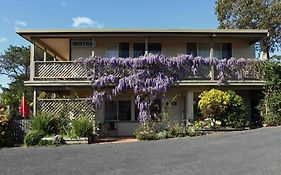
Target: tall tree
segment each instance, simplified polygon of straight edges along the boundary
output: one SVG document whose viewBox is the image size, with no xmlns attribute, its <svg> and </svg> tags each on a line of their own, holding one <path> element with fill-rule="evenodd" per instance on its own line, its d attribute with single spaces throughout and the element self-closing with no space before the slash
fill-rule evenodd
<svg viewBox="0 0 281 175">
<path fill-rule="evenodd" d="M 19 78 L 24 78 L 22 79 L 26 80 L 28 79 L 29 69 L 29 57 L 30 53 L 29 52 L 29 48 L 23 46 L 21 47 L 10 45 L 10 46 L 6 51 L 5 49 L 4 54 L 1 54 L 0 57 L 0 74 L 8 76 L 12 81 Z"/>
<path fill-rule="evenodd" d="M 269 29 L 269 35 L 263 39 L 262 50 L 267 56 L 269 59 L 269 53 L 280 49 L 281 45 L 281 0 L 217 0 L 215 8 L 217 17 L 219 22 L 219 28 L 224 29 Z"/>
<path fill-rule="evenodd" d="M 30 53 L 29 47 L 20 46 L 22 47 L 10 45 L 10 47 L 5 50 L 3 54 L 0 54 L 0 75 L 4 75 L 10 78 L 11 82 L 7 88 L 0 86 L 2 90 L 1 99 L 1 103 L 7 106 L 10 106 L 10 111 L 12 116 L 15 117 L 19 116 L 18 111 L 19 106 L 22 95 L 25 94 L 27 98 L 28 104 L 32 104 L 32 88 L 24 86 L 24 81 L 28 80 L 29 78 Z M 35 58 L 38 60 L 43 59 L 43 51 L 36 47 L 35 52 Z"/>
</svg>

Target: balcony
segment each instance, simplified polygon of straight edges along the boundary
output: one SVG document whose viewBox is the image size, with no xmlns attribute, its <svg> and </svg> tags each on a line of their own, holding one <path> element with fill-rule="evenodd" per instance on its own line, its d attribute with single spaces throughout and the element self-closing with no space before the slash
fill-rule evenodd
<svg viewBox="0 0 281 175">
<path fill-rule="evenodd" d="M 86 80 L 87 78 L 87 73 L 84 67 L 80 64 L 78 64 L 72 61 L 35 61 L 34 64 L 35 62 L 34 80 L 58 81 L 71 80 L 69 81 L 78 80 Z"/>
<path fill-rule="evenodd" d="M 38 86 L 42 85 L 49 86 L 67 86 L 65 85 L 75 86 L 90 85 L 90 81 L 87 78 L 87 70 L 80 64 L 73 61 L 34 61 L 34 66 L 33 73 L 31 73 L 30 81 L 26 81 L 25 84 L 31 86 Z M 213 76 L 215 77 L 214 80 L 211 80 L 211 66 L 204 65 L 198 68 L 196 76 L 194 76 L 191 70 L 187 73 L 187 77 L 181 80 L 178 85 L 217 85 L 217 72 L 215 71 Z M 242 70 L 243 70 L 244 80 L 238 80 L 238 79 L 234 72 L 228 72 L 228 84 L 232 83 L 239 85 L 246 85 L 247 83 L 251 85 L 261 85 L 264 83 L 256 79 L 254 69 L 251 64 L 250 64 L 245 66 Z"/>
</svg>

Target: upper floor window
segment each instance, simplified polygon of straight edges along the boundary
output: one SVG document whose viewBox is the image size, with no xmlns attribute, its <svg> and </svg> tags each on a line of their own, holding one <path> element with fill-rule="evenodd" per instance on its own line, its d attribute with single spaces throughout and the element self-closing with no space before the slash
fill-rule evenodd
<svg viewBox="0 0 281 175">
<path fill-rule="evenodd" d="M 187 43 L 187 54 L 191 54 L 196 57 L 196 56 L 200 56 L 206 58 L 206 57 L 210 57 L 210 50 L 211 44 L 209 43 Z M 214 57 L 219 59 L 226 58 L 231 58 L 232 56 L 232 44 L 230 43 L 215 43 L 213 44 L 214 52 Z"/>
<path fill-rule="evenodd" d="M 109 58 L 114 57 L 121 57 L 125 58 L 129 57 L 129 43 L 127 42 L 121 42 L 119 43 L 109 43 L 108 42 L 106 51 L 105 56 Z"/>
<path fill-rule="evenodd" d="M 145 43 L 134 43 L 133 47 L 134 51 L 133 49 L 133 55 L 134 57 L 138 57 L 145 54 Z"/>
<path fill-rule="evenodd" d="M 195 58 L 197 55 L 197 43 L 187 43 L 187 54 L 189 55 L 193 55 Z"/>
<path fill-rule="evenodd" d="M 144 55 L 145 53 L 145 43 L 134 43 L 134 48 L 133 55 L 134 57 L 138 57 Z M 161 54 L 162 47 L 161 49 L 161 43 L 148 43 L 148 53 L 157 54 Z"/>
<path fill-rule="evenodd" d="M 148 43 L 148 53 L 157 54 L 161 54 L 161 43 Z"/>
</svg>

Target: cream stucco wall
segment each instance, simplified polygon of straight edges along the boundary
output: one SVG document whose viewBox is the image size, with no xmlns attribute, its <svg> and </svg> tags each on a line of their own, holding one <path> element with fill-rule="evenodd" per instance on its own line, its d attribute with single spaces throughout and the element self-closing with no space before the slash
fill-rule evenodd
<svg viewBox="0 0 281 175">
<path fill-rule="evenodd" d="M 133 43 L 145 42 L 145 37 L 98 37 L 94 38 L 82 38 L 75 39 L 77 38 L 72 39 L 68 38 L 41 38 L 40 40 L 46 44 L 50 48 L 59 54 L 68 61 L 71 56 L 71 61 L 81 57 L 88 57 L 92 55 L 92 51 L 95 50 L 95 55 L 100 56 L 105 56 L 108 44 L 111 43 L 125 42 L 129 42 L 130 50 L 130 56 L 133 57 Z M 186 42 L 205 43 L 210 43 L 212 39 L 205 37 L 172 37 L 166 36 L 168 37 L 147 37 L 149 43 L 161 43 L 162 47 L 162 54 L 169 56 L 175 56 L 179 54 L 186 54 Z M 215 43 L 232 43 L 232 51 L 233 57 L 240 58 L 242 57 L 247 58 L 255 58 L 255 46 L 249 44 L 249 39 L 245 38 L 232 38 L 214 38 L 213 41 Z M 71 47 L 70 40 L 95 40 L 96 44 L 96 48 L 87 47 L 89 48 L 81 47 Z"/>
</svg>

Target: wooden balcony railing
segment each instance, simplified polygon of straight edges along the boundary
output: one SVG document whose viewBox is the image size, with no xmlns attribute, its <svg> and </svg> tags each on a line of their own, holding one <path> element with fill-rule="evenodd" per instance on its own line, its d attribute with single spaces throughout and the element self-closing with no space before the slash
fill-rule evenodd
<svg viewBox="0 0 281 175">
<path fill-rule="evenodd" d="M 62 81 L 87 80 L 87 71 L 81 64 L 70 61 L 36 61 L 34 62 L 35 66 L 35 70 L 34 72 L 35 74 L 33 78 L 34 81 L 38 80 L 47 81 Z M 192 71 L 190 69 L 186 74 L 186 76 L 184 76 L 183 80 L 211 80 L 210 72 L 211 68 L 211 66 L 205 65 L 201 65 L 197 70 L 197 72 L 195 76 L 194 76 Z M 255 79 L 255 69 L 254 69 L 252 64 L 249 64 L 244 66 L 238 70 L 238 71 L 242 72 L 244 79 Z M 233 72 L 227 72 L 228 76 L 228 79 L 235 80 L 237 80 L 237 71 Z M 214 75 L 214 76 L 216 80 L 218 74 L 215 70 Z"/>
<path fill-rule="evenodd" d="M 41 61 L 35 61 L 35 75 L 34 79 L 36 80 L 40 79 L 51 80 L 85 80 L 87 77 L 87 73 L 84 67 L 80 64 L 75 63 L 72 61 L 45 61 L 47 62 Z"/>
</svg>

